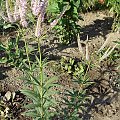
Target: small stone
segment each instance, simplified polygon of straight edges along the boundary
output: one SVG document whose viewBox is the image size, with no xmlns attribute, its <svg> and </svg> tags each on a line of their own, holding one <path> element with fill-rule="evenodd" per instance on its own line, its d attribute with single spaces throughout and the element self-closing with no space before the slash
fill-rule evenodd
<svg viewBox="0 0 120 120">
<path fill-rule="evenodd" d="M 10 91 L 9 91 L 5 94 L 5 98 L 9 101 L 11 97 L 11 95 L 12 95 Z"/>
</svg>

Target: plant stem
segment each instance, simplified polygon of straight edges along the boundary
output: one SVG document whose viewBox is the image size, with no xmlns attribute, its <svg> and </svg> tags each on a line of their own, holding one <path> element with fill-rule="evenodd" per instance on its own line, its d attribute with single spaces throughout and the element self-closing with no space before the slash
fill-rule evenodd
<svg viewBox="0 0 120 120">
<path fill-rule="evenodd" d="M 31 66 L 30 61 L 28 48 L 28 44 L 24 38 L 25 43 L 25 47 L 26 51 L 27 59 L 30 69 L 31 72 Z"/>
<path fill-rule="evenodd" d="M 18 48 L 19 36 L 19 31 L 16 39 L 16 52 L 18 56 L 19 46 Z"/>
<path fill-rule="evenodd" d="M 28 72 L 32 73 L 32 69 L 29 56 L 28 44 L 25 39 L 25 37 L 24 39 L 25 45 L 25 49 L 27 57 L 28 65 L 29 65 L 29 69 L 30 71 Z M 32 79 L 32 77 L 30 76 L 31 81 Z M 33 91 L 34 89 L 34 84 L 33 86 Z M 24 37 L 24 33 L 23 36 Z M 23 34 L 23 31 L 22 32 Z"/>
<path fill-rule="evenodd" d="M 40 44 L 40 40 L 41 39 L 37 38 L 38 42 L 38 46 L 39 56 L 39 62 L 40 76 L 40 84 L 39 93 L 41 97 L 41 116 L 42 120 L 44 120 L 43 115 L 44 115 L 43 110 L 43 76 L 42 69 L 43 71 L 42 66 L 42 62 L 41 53 Z"/>
</svg>

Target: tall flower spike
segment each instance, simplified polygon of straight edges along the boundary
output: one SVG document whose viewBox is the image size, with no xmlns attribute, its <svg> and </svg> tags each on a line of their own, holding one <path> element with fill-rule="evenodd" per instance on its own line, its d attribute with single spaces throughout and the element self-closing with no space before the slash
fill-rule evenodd
<svg viewBox="0 0 120 120">
<path fill-rule="evenodd" d="M 19 0 L 16 0 L 15 2 L 14 13 L 14 17 L 15 21 L 19 20 L 20 19 L 19 10 Z"/>
<path fill-rule="evenodd" d="M 14 23 L 12 22 L 16 22 L 15 21 L 10 10 L 10 8 L 8 0 L 6 0 L 6 6 L 7 14 L 9 22 Z"/>
<path fill-rule="evenodd" d="M 33 15 L 38 16 L 40 12 L 40 2 L 41 4 L 40 0 L 32 0 L 31 3 L 31 7 Z"/>
<path fill-rule="evenodd" d="M 41 27 L 42 29 L 41 24 L 42 26 L 41 21 L 41 14 L 40 14 L 37 21 L 37 24 L 35 32 L 35 36 L 38 37 L 41 35 Z"/>
<path fill-rule="evenodd" d="M 45 9 L 47 5 L 47 0 L 42 0 L 40 3 L 39 7 L 40 11 L 38 18 L 37 24 L 35 32 L 35 36 L 38 37 L 41 35 L 42 22 L 44 21 Z"/>
<path fill-rule="evenodd" d="M 31 3 L 31 7 L 33 15 L 38 16 L 40 13 L 42 18 L 42 23 L 44 21 L 45 9 L 47 5 L 47 0 L 32 0 Z"/>
<path fill-rule="evenodd" d="M 88 40 L 88 36 L 87 34 L 86 45 L 86 60 L 89 60 L 89 49 Z"/>
<path fill-rule="evenodd" d="M 26 0 L 19 0 L 19 9 L 20 19 L 20 23 L 21 23 L 23 27 L 27 27 L 28 25 L 28 24 L 25 17 L 26 17 L 26 14 L 27 2 Z"/>
<path fill-rule="evenodd" d="M 47 4 L 48 3 L 47 0 L 42 0 L 40 5 L 40 9 L 41 19 L 42 23 L 44 21 L 45 11 Z"/>
</svg>

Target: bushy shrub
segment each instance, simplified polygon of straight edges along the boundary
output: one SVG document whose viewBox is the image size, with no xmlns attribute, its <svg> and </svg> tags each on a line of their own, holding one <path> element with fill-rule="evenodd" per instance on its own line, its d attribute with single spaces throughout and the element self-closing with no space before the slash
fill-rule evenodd
<svg viewBox="0 0 120 120">
<path fill-rule="evenodd" d="M 83 19 L 81 17 L 79 14 L 81 1 L 79 0 L 69 0 L 71 1 L 65 0 L 49 0 L 49 2 L 47 10 L 48 16 L 52 15 L 50 16 L 52 16 L 50 19 L 51 22 L 53 18 L 54 20 L 61 12 L 62 11 L 67 7 L 68 7 L 66 11 L 62 17 L 59 21 L 58 25 L 53 28 L 56 30 L 57 30 L 57 34 L 59 34 L 59 38 L 61 42 L 66 43 L 70 43 L 74 40 L 77 39 L 77 36 L 80 32 L 80 25 L 77 24 L 78 21 Z"/>
</svg>

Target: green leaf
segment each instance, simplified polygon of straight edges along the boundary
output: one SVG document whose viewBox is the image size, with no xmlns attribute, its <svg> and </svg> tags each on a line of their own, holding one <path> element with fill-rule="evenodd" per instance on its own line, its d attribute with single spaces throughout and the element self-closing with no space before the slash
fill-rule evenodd
<svg viewBox="0 0 120 120">
<path fill-rule="evenodd" d="M 20 90 L 21 92 L 22 93 L 28 97 L 33 100 L 38 101 L 39 96 L 40 95 L 35 92 L 36 91 L 27 90 Z"/>
<path fill-rule="evenodd" d="M 27 109 L 38 108 L 36 107 L 41 107 L 40 103 L 34 104 L 36 103 L 32 103 L 30 104 L 22 106 Z"/>
<path fill-rule="evenodd" d="M 58 13 L 59 11 L 58 3 L 56 2 L 52 2 L 47 8 L 48 13 Z"/>
<path fill-rule="evenodd" d="M 46 89 L 50 89 L 52 87 L 60 87 L 62 86 L 57 83 L 52 83 L 54 84 L 49 84 L 44 88 Z"/>
<path fill-rule="evenodd" d="M 29 73 L 28 72 L 29 76 L 33 79 L 30 79 L 33 84 L 40 85 L 39 79 L 38 79 L 31 74 Z"/>
<path fill-rule="evenodd" d="M 22 114 L 22 115 L 32 117 L 33 118 L 40 117 L 40 113 L 39 115 L 34 109 L 32 110 L 27 111 L 23 113 Z"/>
<path fill-rule="evenodd" d="M 45 97 L 45 98 L 59 93 L 59 92 L 60 91 L 51 89 L 51 91 L 45 91 L 43 96 Z"/>
<path fill-rule="evenodd" d="M 69 69 L 68 68 L 68 64 L 65 65 L 65 70 Z"/>
<path fill-rule="evenodd" d="M 44 86 L 44 87 L 48 86 L 56 80 L 59 79 L 55 76 L 53 77 L 52 77 L 46 81 L 45 85 Z"/>
<path fill-rule="evenodd" d="M 6 47 L 0 42 L 0 50 L 5 51 L 6 51 Z"/>
<path fill-rule="evenodd" d="M 114 41 L 112 42 L 120 44 L 120 42 L 118 41 Z"/>
<path fill-rule="evenodd" d="M 30 70 L 29 66 L 30 65 L 26 64 L 27 59 L 24 59 L 22 62 L 26 70 Z"/>
<path fill-rule="evenodd" d="M 41 65 L 41 64 L 39 59 L 36 55 L 35 57 L 39 65 L 40 67 Z"/>
<path fill-rule="evenodd" d="M 54 107 L 52 106 L 57 104 L 57 103 L 55 99 L 51 98 L 47 97 L 49 98 L 43 98 L 45 99 L 44 106 L 45 107 L 49 109 L 49 107 Z"/>
<path fill-rule="evenodd" d="M 77 9 L 78 8 L 74 7 L 73 13 L 77 15 L 78 14 Z M 77 17 L 77 16 L 76 15 L 76 17 Z"/>
<path fill-rule="evenodd" d="M 34 80 L 31 80 L 31 78 L 23 77 L 18 78 L 21 80 L 24 80 L 25 84 L 30 84 L 34 85 L 39 86 L 37 83 L 36 84 Z"/>
<path fill-rule="evenodd" d="M 10 28 L 14 28 L 15 27 L 11 25 L 13 24 L 6 24 L 8 25 L 4 25 L 3 28 L 6 29 Z"/>
<path fill-rule="evenodd" d="M 7 63 L 7 58 L 3 57 L 1 58 L 0 59 L 0 63 Z"/>
</svg>

